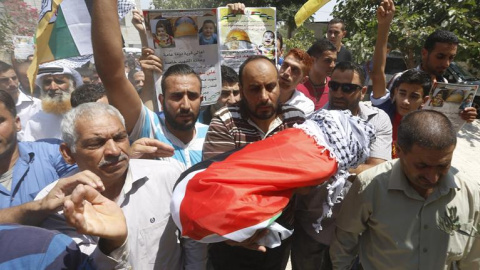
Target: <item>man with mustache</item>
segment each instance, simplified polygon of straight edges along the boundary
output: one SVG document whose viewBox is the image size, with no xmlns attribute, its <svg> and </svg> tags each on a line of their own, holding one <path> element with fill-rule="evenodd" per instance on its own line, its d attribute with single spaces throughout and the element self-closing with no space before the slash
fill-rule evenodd
<svg viewBox="0 0 480 270">
<path fill-rule="evenodd" d="M 304 112 L 292 106 L 279 103 L 280 91 L 276 66 L 265 56 L 250 56 L 239 68 L 239 86 L 241 98 L 238 104 L 220 109 L 212 119 L 205 141 L 203 149 L 203 159 L 206 160 L 215 156 L 263 139 L 276 133 L 291 127 L 297 123 L 303 123 L 305 119 Z M 258 246 L 252 239 L 248 248 L 236 246 L 231 246 L 223 242 L 212 244 L 208 251 L 214 269 L 280 269 L 285 266 L 288 259 L 288 244 L 284 243 L 278 247 L 272 249 Z M 285 224 L 288 226 L 293 224 Z"/>
<path fill-rule="evenodd" d="M 68 163 L 76 163 L 81 173 L 88 173 L 89 177 L 103 184 L 104 189 L 99 190 L 101 195 L 114 202 L 121 208 L 125 216 L 128 229 L 128 244 L 116 237 L 107 249 L 103 245 L 102 240 L 82 233 L 90 227 L 79 221 L 72 224 L 78 231 L 67 225 L 62 213 L 49 216 L 42 224 L 44 228 L 55 229 L 72 237 L 81 247 L 82 251 L 94 258 L 98 269 L 112 269 L 119 266 L 123 269 L 129 264 L 135 269 L 189 269 L 204 266 L 205 251 L 202 247 L 183 239 L 179 242 L 176 227 L 170 216 L 170 200 L 174 185 L 183 170 L 181 163 L 174 163 L 164 160 L 130 159 L 130 145 L 123 117 L 115 107 L 102 103 L 92 102 L 82 104 L 67 113 L 62 122 L 62 137 L 64 142 L 60 148 L 63 156 Z M 84 209 L 74 206 L 68 208 L 67 219 L 72 220 L 72 211 L 85 214 L 86 223 L 94 216 L 86 214 Z M 54 183 L 43 190 L 39 196 L 47 195 Z"/>
<path fill-rule="evenodd" d="M 82 85 L 83 81 L 79 73 L 72 69 L 55 64 L 46 64 L 40 68 L 37 76 L 36 83 L 41 89 L 41 94 L 42 110 L 36 114 L 26 123 L 24 138 L 25 141 L 33 141 L 50 138 L 61 139 L 61 134 L 60 125 L 63 115 L 71 109 L 70 97 L 75 88 Z"/>
<path fill-rule="evenodd" d="M 202 147 L 208 126 L 196 122 L 201 108 L 200 104 L 203 98 L 201 92 L 202 84 L 200 78 L 191 67 L 185 64 L 177 64 L 170 67 L 163 74 L 161 81 L 162 94 L 158 98 L 162 106 L 163 112 L 158 114 L 148 109 L 143 103 L 134 86 L 125 75 L 120 26 L 118 20 L 117 5 L 116 1 L 111 0 L 107 1 L 95 1 L 92 16 L 92 40 L 96 69 L 105 87 L 109 103 L 118 109 L 125 118 L 127 132 L 132 140 L 144 137 L 157 139 L 174 147 L 176 154 L 169 160 L 182 163 L 185 169 L 201 161 L 202 155 Z M 149 69 L 161 73 L 163 68 L 160 59 L 153 54 L 153 50 L 142 50 L 142 58 Z M 145 86 L 142 95 L 146 94 L 147 87 Z"/>
</svg>

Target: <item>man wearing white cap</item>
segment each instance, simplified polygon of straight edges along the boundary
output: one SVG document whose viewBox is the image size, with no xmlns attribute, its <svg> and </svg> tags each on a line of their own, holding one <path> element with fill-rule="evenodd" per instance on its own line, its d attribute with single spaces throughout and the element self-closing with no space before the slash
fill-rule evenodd
<svg viewBox="0 0 480 270">
<path fill-rule="evenodd" d="M 33 116 L 26 124 L 24 138 L 25 141 L 34 141 L 42 139 L 52 138 L 61 139 L 61 134 L 60 125 L 63 115 L 71 109 L 70 96 L 74 89 L 83 84 L 80 74 L 75 70 L 55 64 L 48 64 L 40 67 L 36 80 L 36 84 L 41 88 L 42 111 Z"/>
</svg>

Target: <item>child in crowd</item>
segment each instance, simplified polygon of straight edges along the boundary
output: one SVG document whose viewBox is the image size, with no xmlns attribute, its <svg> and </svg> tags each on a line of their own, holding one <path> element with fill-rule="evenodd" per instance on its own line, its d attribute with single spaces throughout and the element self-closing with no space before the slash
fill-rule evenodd
<svg viewBox="0 0 480 270">
<path fill-rule="evenodd" d="M 259 46 L 258 49 L 260 53 L 270 59 L 275 59 L 275 35 L 271 30 L 270 32 L 269 30 L 264 32 L 263 36 L 262 45 Z"/>
<path fill-rule="evenodd" d="M 215 23 L 211 20 L 205 20 L 199 32 L 199 44 L 202 45 L 217 44 L 217 40 L 216 27 Z"/>
</svg>

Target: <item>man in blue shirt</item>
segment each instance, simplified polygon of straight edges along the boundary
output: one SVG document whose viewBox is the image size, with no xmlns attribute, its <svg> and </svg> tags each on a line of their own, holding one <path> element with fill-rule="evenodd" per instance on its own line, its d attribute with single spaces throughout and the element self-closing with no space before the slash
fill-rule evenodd
<svg viewBox="0 0 480 270">
<path fill-rule="evenodd" d="M 11 96 L 6 91 L 0 91 L 0 209 L 9 208 L 23 204 L 32 201 L 40 190 L 49 184 L 75 170 L 77 165 L 68 165 L 62 157 L 57 143 L 37 142 L 18 142 L 16 134 L 20 129 L 21 125 L 19 117 L 16 114 L 15 104 Z M 3 218 L 13 218 L 13 215 L 2 210 L 0 213 L 0 222 L 9 222 Z"/>
</svg>

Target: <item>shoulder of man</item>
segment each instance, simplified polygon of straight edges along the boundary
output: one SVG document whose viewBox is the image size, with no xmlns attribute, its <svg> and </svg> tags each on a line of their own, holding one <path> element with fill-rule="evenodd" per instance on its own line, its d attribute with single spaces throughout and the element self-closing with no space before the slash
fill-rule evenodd
<svg viewBox="0 0 480 270">
<path fill-rule="evenodd" d="M 374 167 L 368 169 L 357 175 L 355 181 L 359 181 L 361 187 L 360 190 L 362 190 L 372 183 L 375 184 L 388 184 L 388 180 L 392 172 L 393 166 L 398 162 L 398 158 L 397 160 L 392 160 L 384 162 Z"/>
<path fill-rule="evenodd" d="M 283 119 L 284 124 L 285 123 L 302 123 L 304 122 L 306 118 L 304 112 L 294 106 L 285 104 L 282 104 L 280 109 L 280 113 Z"/>
</svg>

